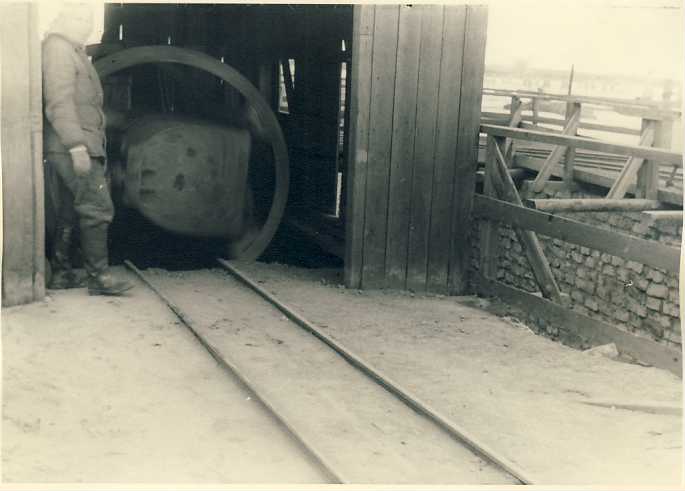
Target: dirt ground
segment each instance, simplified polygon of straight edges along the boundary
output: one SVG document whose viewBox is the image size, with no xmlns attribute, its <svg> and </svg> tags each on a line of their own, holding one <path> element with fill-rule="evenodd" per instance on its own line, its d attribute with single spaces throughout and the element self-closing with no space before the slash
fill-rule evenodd
<svg viewBox="0 0 685 491">
<path fill-rule="evenodd" d="M 3 310 L 3 419 L 2 468 L 5 482 L 322 482 L 296 448 L 226 375 L 155 297 L 141 285 L 128 297 L 120 299 L 88 298 L 82 290 L 52 293 L 46 302 Z M 682 481 L 682 381 L 666 371 L 626 364 L 572 350 L 484 310 L 485 301 L 470 297 L 451 298 L 390 292 L 362 292 L 341 288 L 341 271 L 251 263 L 238 266 L 339 341 L 525 470 L 539 484 L 675 485 Z M 201 302 L 201 285 L 224 272 L 209 271 L 186 280 Z M 240 297 L 240 308 L 253 301 L 257 310 L 261 299 Z M 231 298 L 226 298 L 226 317 L 232 317 Z"/>
</svg>

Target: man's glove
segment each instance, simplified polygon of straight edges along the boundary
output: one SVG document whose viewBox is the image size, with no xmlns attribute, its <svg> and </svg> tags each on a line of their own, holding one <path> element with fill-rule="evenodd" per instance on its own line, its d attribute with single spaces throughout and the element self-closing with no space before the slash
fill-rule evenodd
<svg viewBox="0 0 685 491">
<path fill-rule="evenodd" d="M 83 145 L 79 145 L 69 150 L 71 157 L 73 165 L 74 172 L 77 176 L 81 177 L 86 175 L 90 172 L 91 168 L 91 160 L 86 147 Z"/>
</svg>

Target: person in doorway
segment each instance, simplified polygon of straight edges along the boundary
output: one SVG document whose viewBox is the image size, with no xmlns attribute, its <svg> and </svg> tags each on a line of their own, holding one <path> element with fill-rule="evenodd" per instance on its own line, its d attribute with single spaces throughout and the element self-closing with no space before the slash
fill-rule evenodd
<svg viewBox="0 0 685 491">
<path fill-rule="evenodd" d="M 133 287 L 131 283 L 114 277 L 108 267 L 108 230 L 114 214 L 114 210 L 105 173 L 106 158 L 105 147 L 105 116 L 103 108 L 103 90 L 97 73 L 85 52 L 85 44 L 93 28 L 94 7 L 86 3 L 66 3 L 61 6 L 57 17 L 43 40 L 42 51 L 43 91 L 45 120 L 44 127 L 44 149 L 47 174 L 53 174 L 54 179 L 48 179 L 48 186 L 58 186 L 59 204 L 57 211 L 52 265 L 53 275 L 48 287 L 63 288 L 79 286 L 72 270 L 70 251 L 74 228 L 78 226 L 81 249 L 87 274 L 87 285 L 90 295 L 120 295 Z"/>
</svg>

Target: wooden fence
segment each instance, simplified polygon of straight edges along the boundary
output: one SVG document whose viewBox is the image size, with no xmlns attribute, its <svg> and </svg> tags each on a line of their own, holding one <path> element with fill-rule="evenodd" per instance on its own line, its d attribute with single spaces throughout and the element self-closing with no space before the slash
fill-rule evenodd
<svg viewBox="0 0 685 491">
<path fill-rule="evenodd" d="M 610 143 L 576 136 L 497 125 L 483 124 L 480 131 L 487 135 L 486 160 L 482 193 L 474 198 L 474 216 L 484 220 L 480 232 L 480 264 L 477 282 L 480 292 L 488 294 L 496 294 L 516 303 L 524 305 L 527 310 L 535 308 L 541 315 L 572 322 L 578 326 L 591 326 L 584 330 L 595 338 L 613 339 L 617 336 L 634 348 L 648 344 L 650 351 L 647 356 L 652 364 L 679 371 L 680 355 L 648 340 L 630 340 L 627 334 L 610 325 L 574 312 L 567 308 L 569 301 L 560 291 L 538 238 L 538 234 L 583 246 L 677 274 L 680 263 L 680 249 L 618 232 L 601 228 L 525 206 L 522 198 L 511 176 L 511 155 L 506 155 L 513 141 L 541 142 L 572 151 L 579 149 L 623 155 L 628 158 L 626 166 L 643 166 L 642 178 L 638 180 L 638 194 L 649 198 L 639 202 L 643 208 L 660 208 L 655 200 L 657 189 L 654 170 L 659 162 L 682 167 L 682 156 L 676 153 L 643 145 L 629 145 Z M 540 290 L 539 294 L 531 294 L 496 281 L 497 229 L 499 223 L 512 226 L 523 248 Z M 599 200 L 564 200 L 568 209 L 593 209 L 592 202 L 596 202 L 595 209 L 606 209 Z M 610 195 L 606 201 L 621 210 L 621 200 L 629 207 L 634 207 L 634 200 L 628 199 L 618 200 Z M 573 166 L 573 159 L 566 159 L 565 166 Z M 545 182 L 541 172 L 535 182 Z"/>
</svg>

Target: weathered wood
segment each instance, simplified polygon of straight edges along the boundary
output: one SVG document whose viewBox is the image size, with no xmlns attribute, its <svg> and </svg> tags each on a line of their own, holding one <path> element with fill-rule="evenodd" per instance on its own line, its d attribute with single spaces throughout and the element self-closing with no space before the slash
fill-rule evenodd
<svg viewBox="0 0 685 491">
<path fill-rule="evenodd" d="M 633 135 L 641 135 L 641 129 L 620 127 L 616 126 L 585 122 L 581 121 L 578 125 L 578 129 L 585 129 L 613 133 Z M 483 124 L 490 124 L 507 125 L 510 120 L 511 115 L 504 112 L 488 112 L 482 111 L 482 118 L 497 121 L 492 123 L 487 123 L 483 122 Z M 539 117 L 535 120 L 540 124 L 545 124 L 559 126 L 563 128 L 567 123 L 567 119 L 544 117 Z M 521 121 L 533 121 L 534 117 L 531 115 L 521 115 Z"/>
<path fill-rule="evenodd" d="M 655 200 L 658 194 L 659 176 L 659 166 L 657 162 L 646 160 L 638 171 L 636 186 L 636 196 Z M 654 138 L 652 143 L 653 147 L 670 149 L 671 141 L 672 121 L 660 121 L 643 119 L 643 129 L 649 128 L 653 128 L 654 132 Z"/>
<path fill-rule="evenodd" d="M 376 9 L 374 28 L 373 61 L 371 70 L 373 75 L 371 88 L 368 161 L 366 191 L 366 209 L 364 225 L 363 266 L 362 286 L 366 288 L 377 288 L 385 285 L 385 260 L 387 224 L 390 157 L 392 134 L 394 91 L 388 89 L 394 87 L 398 36 L 397 27 L 399 19 L 399 6 L 379 5 Z"/>
<path fill-rule="evenodd" d="M 508 126 L 516 128 L 521 124 L 524 107 L 521 100 L 518 96 L 512 96 L 511 100 L 510 115 Z M 507 139 L 505 145 L 504 149 L 504 153 L 507 157 L 507 159 L 511 159 L 511 153 L 514 147 L 512 139 Z"/>
<path fill-rule="evenodd" d="M 482 92 L 486 95 L 495 95 L 509 97 L 516 95 L 521 97 L 534 98 L 540 100 L 550 100 L 572 102 L 577 102 L 583 104 L 590 104 L 606 106 L 620 110 L 642 110 L 646 113 L 640 115 L 649 119 L 664 119 L 668 120 L 677 119 L 681 114 L 680 110 L 676 109 L 664 109 L 660 103 L 656 102 L 637 102 L 631 99 L 626 99 L 603 97 L 571 95 L 563 94 L 543 93 L 534 91 L 518 90 L 506 90 L 485 88 Z"/>
<path fill-rule="evenodd" d="M 613 185 L 607 194 L 606 199 L 621 199 L 626 195 L 628 188 L 633 182 L 640 169 L 643 165 L 645 158 L 630 156 Z M 639 144 L 641 146 L 649 147 L 653 144 L 654 138 L 654 125 L 651 121 L 644 128 Z"/>
<path fill-rule="evenodd" d="M 477 168 L 477 150 L 482 92 L 488 12 L 487 7 L 468 5 L 466 13 L 460 111 L 453 193 L 453 221 L 451 231 L 450 257 L 448 285 L 450 294 L 462 294 L 467 290 L 470 250 L 469 238 L 471 226 L 473 199 L 475 184 L 475 172 Z"/>
<path fill-rule="evenodd" d="M 417 91 L 419 72 L 419 51 L 421 39 L 421 23 L 422 17 L 420 8 L 400 5 L 397 62 L 397 75 L 394 88 L 395 98 L 393 117 L 392 149 L 391 153 L 388 224 L 386 262 L 385 266 L 387 286 L 391 288 L 404 289 L 406 285 L 410 213 L 411 208 L 413 155 L 416 129 Z"/>
<path fill-rule="evenodd" d="M 658 221 L 666 221 L 681 222 L 682 224 L 684 214 L 682 210 L 664 210 L 662 211 L 645 211 L 644 213 L 650 216 L 653 220 Z"/>
<path fill-rule="evenodd" d="M 534 181 L 533 187 L 533 191 L 540 192 L 544 187 L 545 183 L 549 178 L 555 165 L 558 164 L 567 149 L 565 146 L 558 145 L 554 148 L 546 160 Z M 575 136 L 580 117 L 581 110 L 580 105 L 575 105 L 573 114 L 569 118 L 562 132 L 563 135 L 568 135 Z"/>
<path fill-rule="evenodd" d="M 352 57 L 347 74 L 350 79 L 350 91 L 347 95 L 347 106 L 350 112 L 350 136 L 348 140 L 347 165 L 346 233 L 345 246 L 345 284 L 350 288 L 357 288 L 361 286 L 363 260 L 364 223 L 366 204 L 366 176 L 369 160 L 369 125 L 372 77 L 371 66 L 374 36 L 373 31 L 375 12 L 375 7 L 371 5 L 355 5 L 353 11 L 353 41 L 351 45 Z"/>
<path fill-rule="evenodd" d="M 487 278 L 479 276 L 477 284 L 480 295 L 495 296 L 527 312 L 532 312 L 560 329 L 560 336 L 566 343 L 582 348 L 586 346 L 596 346 L 609 343 L 615 343 L 620 353 L 628 355 L 642 362 L 647 363 L 655 367 L 668 370 L 682 378 L 682 353 L 678 350 L 673 349 L 650 340 L 632 335 L 615 326 L 568 309 L 541 297 Z"/>
<path fill-rule="evenodd" d="M 680 253 L 680 249 L 655 242 L 631 236 L 627 234 L 597 227 L 564 217 L 530 209 L 512 204 L 485 196 L 477 195 L 475 199 L 474 213 L 478 216 L 492 220 L 503 222 L 513 227 L 531 230 L 543 235 L 583 246 L 647 265 L 655 268 L 659 268 L 672 272 L 678 272 Z"/>
<path fill-rule="evenodd" d="M 44 220 L 42 158 L 42 118 L 40 48 L 38 39 L 37 4 L 27 3 L 0 4 L 0 58 L 2 62 L 2 70 L 0 74 L 0 128 L 2 175 L 3 248 L 2 253 L 2 305 L 7 306 L 25 303 L 41 299 L 44 294 Z"/>
<path fill-rule="evenodd" d="M 573 180 L 573 171 L 576 155 L 576 150 L 573 146 L 567 149 L 564 165 L 564 180 L 569 190 L 573 190 L 575 188 L 575 184 Z M 573 122 L 573 121 L 577 116 L 576 130 L 580 122 L 581 107 L 579 103 L 575 102 L 573 103 L 567 103 L 567 110 L 566 127 Z M 572 74 L 571 76 L 571 80 L 569 84 L 569 89 L 570 91 L 572 80 Z M 572 133 L 577 136 L 577 130 Z"/>
<path fill-rule="evenodd" d="M 31 135 L 32 161 L 31 169 L 34 206 L 33 213 L 33 293 L 35 301 L 41 299 L 45 296 L 45 232 L 46 228 L 45 221 L 43 149 L 43 112 L 42 89 L 42 66 L 41 43 L 38 32 L 39 18 L 39 6 L 31 2 L 30 8 L 29 55 L 30 55 L 29 68 Z"/>
<path fill-rule="evenodd" d="M 584 198 L 580 199 L 536 199 L 528 200 L 524 203 L 527 207 L 546 212 L 572 212 L 595 211 L 636 211 L 657 210 L 663 208 L 663 204 L 656 200 L 638 199 L 621 199 L 591 198 Z"/>
<path fill-rule="evenodd" d="M 443 44 L 438 98 L 437 119 L 437 127 L 434 170 L 427 276 L 427 290 L 447 294 L 452 218 L 452 206 L 456 156 L 455 138 L 458 133 L 459 115 L 461 105 L 460 94 L 462 79 L 462 64 L 464 53 L 464 34 L 466 15 L 466 5 L 444 5 Z"/>
<path fill-rule="evenodd" d="M 416 121 L 416 132 L 413 156 L 413 169 L 408 247 L 407 288 L 416 291 L 425 291 L 427 282 L 428 244 L 431 222 L 432 195 L 435 159 L 436 128 L 438 107 L 438 96 L 442 47 L 443 7 L 438 5 L 423 5 L 411 7 L 420 10 L 422 15 Z"/>
<path fill-rule="evenodd" d="M 492 125 L 481 125 L 481 131 L 496 136 L 509 137 L 528 141 L 580 148 L 613 154 L 632 155 L 674 165 L 682 165 L 682 155 L 656 148 L 648 148 L 639 146 L 619 144 L 594 140 L 587 138 L 555 134 L 541 131 L 529 130 Z"/>
<path fill-rule="evenodd" d="M 523 230 L 515 228 L 516 235 L 523 248 L 530 266 L 538 284 L 544 296 L 557 302 L 561 303 L 561 293 L 552 272 L 542 247 L 535 233 L 529 230 Z M 518 206 L 523 206 L 522 202 L 514 183 L 508 171 L 508 167 L 500 149 L 503 141 L 496 139 L 493 149 L 495 155 L 494 170 L 497 177 L 493 182 L 501 199 L 508 201 Z"/>
<path fill-rule="evenodd" d="M 613 185 L 614 181 L 613 177 L 593 171 L 589 169 L 583 169 L 575 168 L 573 176 L 574 181 L 590 184 L 608 189 Z M 678 206 L 683 206 L 683 192 L 680 190 L 661 187 L 658 190 L 657 200 L 662 202 Z M 525 155 L 517 154 L 515 158 L 515 165 L 520 168 L 536 171 L 542 166 L 543 159 Z M 552 175 L 556 177 L 563 177 L 563 170 L 559 165 Z M 634 193 L 636 187 L 632 184 L 628 189 L 628 194 Z"/>
<path fill-rule="evenodd" d="M 479 268 L 480 274 L 488 278 L 495 278 L 498 264 L 498 247 L 497 243 L 498 233 L 498 223 L 491 220 L 483 220 L 480 225 L 480 239 L 479 243 L 480 249 Z M 496 188 L 499 178 L 497 174 L 496 163 L 496 142 L 494 137 L 488 136 L 486 164 L 484 176 L 483 191 L 484 195 L 493 197 L 497 194 Z"/>
</svg>

